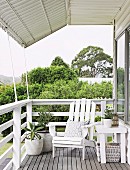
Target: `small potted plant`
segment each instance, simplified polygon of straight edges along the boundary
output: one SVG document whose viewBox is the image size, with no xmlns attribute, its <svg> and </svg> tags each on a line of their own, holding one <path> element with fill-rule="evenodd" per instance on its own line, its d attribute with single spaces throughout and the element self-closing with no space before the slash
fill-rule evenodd
<svg viewBox="0 0 130 170">
<path fill-rule="evenodd" d="M 42 127 L 42 129 L 43 130 L 39 131 L 39 133 L 43 139 L 43 150 L 41 151 L 46 152 L 52 151 L 52 136 L 50 134 L 47 126 L 49 122 L 53 120 L 53 116 L 49 111 L 48 114 L 45 110 L 44 112 L 44 109 L 40 109 L 40 112 L 38 113 L 39 115 L 38 119 L 37 117 L 38 126 Z"/>
<path fill-rule="evenodd" d="M 110 107 L 108 107 L 105 109 L 105 113 L 103 119 L 104 126 L 109 128 L 110 127 L 112 126 L 112 122 L 113 114 L 114 110 Z"/>
<path fill-rule="evenodd" d="M 26 149 L 26 153 L 29 155 L 38 155 L 42 152 L 43 144 L 43 139 L 41 137 L 38 133 L 39 130 L 43 128 L 41 127 L 36 127 L 35 124 L 29 122 L 29 127 L 27 128 L 26 126 L 24 129 L 26 132 L 25 145 Z"/>
</svg>

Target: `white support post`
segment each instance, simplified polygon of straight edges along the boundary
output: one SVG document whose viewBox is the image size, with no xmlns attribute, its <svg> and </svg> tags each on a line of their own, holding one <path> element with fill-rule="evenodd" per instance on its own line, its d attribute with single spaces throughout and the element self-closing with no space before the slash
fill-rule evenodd
<svg viewBox="0 0 130 170">
<path fill-rule="evenodd" d="M 21 160 L 21 107 L 18 107 L 14 109 L 13 116 L 13 122 L 14 120 L 13 129 L 13 136 L 14 134 L 13 141 L 13 170 L 17 170 L 20 166 Z"/>
<path fill-rule="evenodd" d="M 101 159 L 101 163 L 106 163 L 106 157 L 105 144 L 105 134 L 100 134 L 100 149 Z"/>
<path fill-rule="evenodd" d="M 121 135 L 120 140 L 121 138 L 121 163 L 126 163 L 126 145 L 125 140 L 126 138 L 125 133 L 121 133 L 123 134 L 119 134 Z"/>
<path fill-rule="evenodd" d="M 127 162 L 130 166 L 130 128 L 128 129 L 127 142 Z"/>
<path fill-rule="evenodd" d="M 27 123 L 30 122 L 32 122 L 32 102 L 28 102 L 30 103 L 27 103 Z M 27 125 L 28 127 L 28 124 Z"/>
</svg>

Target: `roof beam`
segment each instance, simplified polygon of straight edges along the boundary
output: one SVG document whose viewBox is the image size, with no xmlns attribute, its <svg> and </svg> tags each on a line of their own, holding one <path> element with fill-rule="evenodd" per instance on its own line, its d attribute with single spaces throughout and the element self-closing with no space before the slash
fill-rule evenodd
<svg viewBox="0 0 130 170">
<path fill-rule="evenodd" d="M 71 23 L 71 13 L 70 4 L 70 0 L 65 0 L 66 7 L 67 15 L 66 21 L 67 19 L 67 24 L 70 25 Z"/>
<path fill-rule="evenodd" d="M 50 21 L 49 22 L 49 18 L 47 14 L 47 13 L 43 0 L 40 0 L 41 2 L 44 13 L 48 24 L 51 32 L 52 34 L 53 32 Z"/>
</svg>

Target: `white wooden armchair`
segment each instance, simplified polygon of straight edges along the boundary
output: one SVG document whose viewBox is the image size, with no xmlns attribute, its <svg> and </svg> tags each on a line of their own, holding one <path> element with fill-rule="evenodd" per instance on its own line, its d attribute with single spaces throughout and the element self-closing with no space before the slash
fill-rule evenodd
<svg viewBox="0 0 130 170">
<path fill-rule="evenodd" d="M 81 99 L 71 103 L 70 106 L 69 120 L 67 124 L 64 136 L 56 136 L 55 128 L 55 124 L 52 123 L 52 121 L 49 125 L 49 130 L 51 134 L 53 137 L 52 143 L 53 147 L 53 159 L 55 156 L 55 148 L 58 147 L 67 147 L 78 148 L 82 148 L 82 153 L 83 161 L 85 158 L 85 151 L 86 141 L 85 137 L 89 134 L 90 135 L 90 139 L 93 139 L 94 123 L 95 114 L 96 104 L 90 100 L 88 99 Z M 90 107 L 91 109 L 91 117 L 90 114 Z M 88 121 L 90 121 L 90 124 L 88 124 Z M 88 125 L 85 125 L 86 121 Z"/>
</svg>

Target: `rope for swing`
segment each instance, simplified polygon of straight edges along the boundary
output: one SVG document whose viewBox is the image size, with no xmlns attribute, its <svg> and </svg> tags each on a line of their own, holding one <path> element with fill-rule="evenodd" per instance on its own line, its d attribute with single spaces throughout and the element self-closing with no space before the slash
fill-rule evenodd
<svg viewBox="0 0 130 170">
<path fill-rule="evenodd" d="M 14 90 L 15 98 L 15 102 L 19 101 L 17 99 L 16 85 L 15 81 L 14 72 L 13 60 L 11 50 L 10 41 L 8 31 L 7 33 L 8 39 L 9 49 L 11 62 L 12 72 L 13 80 Z"/>
<path fill-rule="evenodd" d="M 29 100 L 29 93 L 28 82 L 28 78 L 27 69 L 27 65 L 25 53 L 25 48 L 23 46 L 24 53 L 24 57 L 25 65 L 26 77 L 26 81 L 27 93 L 27 97 Z"/>
<path fill-rule="evenodd" d="M 9 47 L 9 50 L 11 62 L 12 71 L 13 83 L 14 87 L 15 101 L 16 103 L 18 101 L 17 96 L 16 86 L 15 79 L 14 70 L 13 59 L 11 49 L 10 41 L 8 32 L 6 30 L 7 34 Z M 25 65 L 26 77 L 26 81 L 27 93 L 27 97 L 29 100 L 29 94 L 28 81 L 27 68 L 26 60 L 25 51 L 24 45 L 23 44 L 23 48 L 24 60 Z"/>
</svg>

